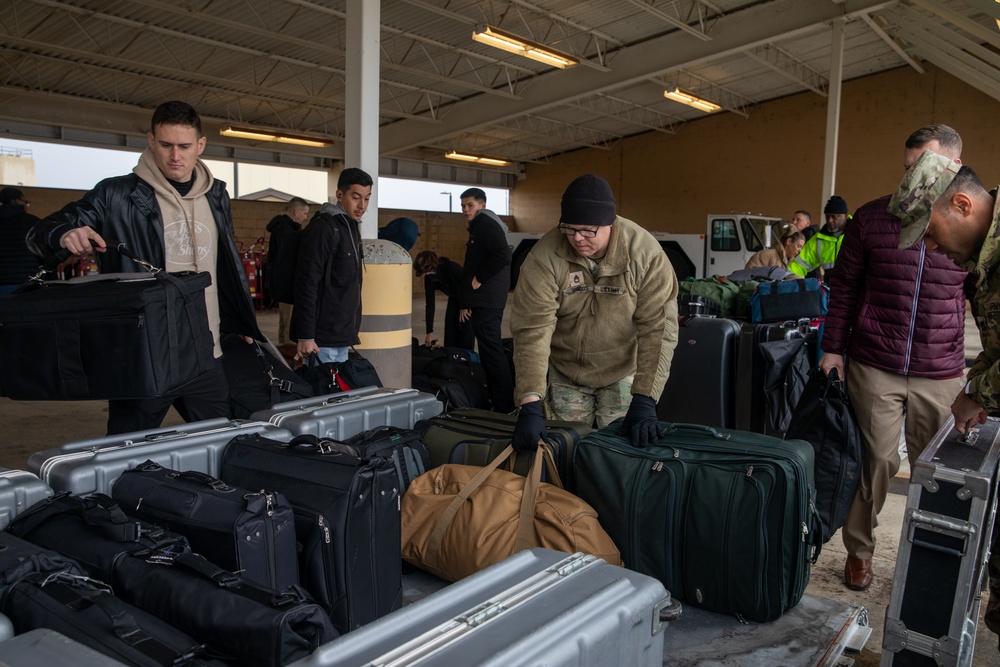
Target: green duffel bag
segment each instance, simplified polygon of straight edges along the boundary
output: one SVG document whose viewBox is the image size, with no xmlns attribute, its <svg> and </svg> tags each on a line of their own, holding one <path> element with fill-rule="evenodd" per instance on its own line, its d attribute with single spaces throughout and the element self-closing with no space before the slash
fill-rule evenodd
<svg viewBox="0 0 1000 667">
<path fill-rule="evenodd" d="M 517 418 L 516 415 L 509 415 L 476 408 L 461 408 L 418 422 L 413 427 L 427 447 L 432 468 L 446 463 L 485 466 L 510 444 Z M 585 423 L 554 420 L 546 420 L 547 443 L 555 461 L 559 475 L 566 489 L 572 492 L 572 469 L 573 451 L 578 441 L 593 429 Z M 513 471 L 526 476 L 530 466 L 529 456 L 517 456 Z"/>
<path fill-rule="evenodd" d="M 736 310 L 736 298 L 740 287 L 734 282 L 723 276 L 715 276 L 701 279 L 689 278 L 679 283 L 679 295 L 701 296 L 719 307 L 718 317 L 734 317 Z"/>
</svg>

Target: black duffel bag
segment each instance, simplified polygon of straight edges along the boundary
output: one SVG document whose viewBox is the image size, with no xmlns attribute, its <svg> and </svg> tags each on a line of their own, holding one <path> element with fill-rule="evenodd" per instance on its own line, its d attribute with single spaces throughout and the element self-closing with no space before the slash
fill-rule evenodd
<svg viewBox="0 0 1000 667">
<path fill-rule="evenodd" d="M 98 493 L 83 499 L 60 494 L 31 507 L 7 527 L 10 532 L 39 545 L 58 551 L 78 561 L 91 576 L 110 584 L 121 599 L 160 618 L 209 646 L 228 661 L 247 666 L 278 667 L 311 654 L 319 645 L 338 637 L 324 611 L 297 585 L 279 593 L 256 585 L 193 554 L 183 537 L 143 521 L 127 517 L 111 498 Z"/>
<path fill-rule="evenodd" d="M 312 388 L 315 395 L 320 396 L 370 386 L 383 387 L 382 382 L 376 370 L 370 361 L 352 348 L 346 361 L 340 362 L 321 362 L 316 354 L 308 355 L 301 366 L 296 371 Z"/>
<path fill-rule="evenodd" d="M 289 367 L 269 343 L 263 345 L 255 341 L 249 344 L 240 335 L 228 334 L 222 337 L 220 342 L 223 353 L 222 363 L 229 387 L 229 400 L 232 418 L 248 419 L 253 413 L 271 408 L 275 404 L 308 398 L 315 395 L 312 386 Z"/>
<path fill-rule="evenodd" d="M 18 400 L 128 399 L 162 396 L 214 368 L 214 352 L 203 292 L 211 283 L 210 274 L 190 272 L 168 273 L 135 258 L 121 243 L 114 250 L 142 264 L 148 273 L 95 274 L 65 281 L 38 282 L 0 300 L 0 394 Z"/>
<path fill-rule="evenodd" d="M 186 634 L 154 616 L 116 598 L 109 587 L 89 578 L 67 574 L 35 574 L 22 578 L 12 585 L 4 597 L 1 609 L 10 619 L 17 634 L 40 628 L 48 628 L 116 660 L 137 667 L 224 667 L 224 662 L 206 659 L 207 648 Z"/>
<path fill-rule="evenodd" d="M 818 370 L 810 371 L 810 377 L 792 415 L 786 438 L 804 440 L 813 445 L 816 494 L 816 508 L 822 524 L 822 539 L 825 544 L 845 522 L 859 483 L 863 462 L 861 434 L 844 385 L 834 368 L 828 377 Z"/>
</svg>

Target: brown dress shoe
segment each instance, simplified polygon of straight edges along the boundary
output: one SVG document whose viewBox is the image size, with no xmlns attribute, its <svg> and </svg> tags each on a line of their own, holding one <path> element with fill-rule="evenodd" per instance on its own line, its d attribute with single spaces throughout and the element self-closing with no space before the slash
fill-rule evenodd
<svg viewBox="0 0 1000 667">
<path fill-rule="evenodd" d="M 845 564 L 844 575 L 844 581 L 847 588 L 858 591 L 862 591 L 868 588 L 872 581 L 871 559 L 860 559 L 848 556 Z"/>
</svg>

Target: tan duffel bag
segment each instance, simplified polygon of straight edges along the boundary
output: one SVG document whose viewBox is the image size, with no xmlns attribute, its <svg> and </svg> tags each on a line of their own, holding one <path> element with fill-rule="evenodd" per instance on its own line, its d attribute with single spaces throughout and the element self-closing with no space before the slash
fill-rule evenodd
<svg viewBox="0 0 1000 667">
<path fill-rule="evenodd" d="M 410 564 L 450 581 L 456 581 L 500 561 L 516 552 L 533 547 L 542 547 L 570 553 L 581 552 L 599 557 L 611 564 L 621 565 L 620 552 L 598 521 L 596 511 L 585 502 L 562 488 L 549 449 L 541 443 L 527 478 L 499 468 L 514 452 L 510 445 L 485 467 L 448 464 L 433 469 L 415 479 L 402 497 L 402 557 Z M 554 485 L 540 482 L 543 461 L 547 458 Z"/>
</svg>

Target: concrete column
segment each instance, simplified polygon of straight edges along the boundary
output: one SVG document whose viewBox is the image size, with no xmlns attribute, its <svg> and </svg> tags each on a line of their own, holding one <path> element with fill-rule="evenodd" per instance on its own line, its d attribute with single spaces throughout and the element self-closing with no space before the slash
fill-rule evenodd
<svg viewBox="0 0 1000 667">
<path fill-rule="evenodd" d="M 821 212 L 828 198 L 835 193 L 835 187 L 839 130 L 839 121 L 842 92 L 844 35 L 844 19 L 833 20 L 832 28 L 831 49 L 831 62 L 829 80 L 826 132 L 826 138 L 824 154 L 823 194 L 819 209 Z M 821 213 L 820 224 L 824 222 Z"/>
<path fill-rule="evenodd" d="M 411 387 L 412 347 L 412 281 L 411 272 L 412 264 L 410 256 L 402 247 L 389 241 L 376 239 L 363 241 L 365 270 L 362 291 L 363 312 L 358 349 L 375 367 L 384 386 L 395 388 Z"/>
<path fill-rule="evenodd" d="M 361 230 L 362 238 L 372 239 L 377 238 L 378 205 L 377 190 L 379 139 L 380 3 L 369 0 L 347 0 L 346 78 L 345 97 L 347 103 L 345 128 L 346 132 L 345 157 L 346 166 L 361 168 L 373 177 L 374 182 L 368 210 L 362 221 Z"/>
</svg>

